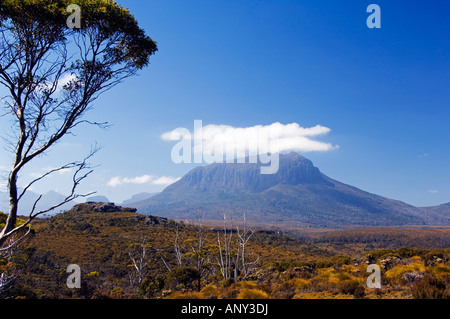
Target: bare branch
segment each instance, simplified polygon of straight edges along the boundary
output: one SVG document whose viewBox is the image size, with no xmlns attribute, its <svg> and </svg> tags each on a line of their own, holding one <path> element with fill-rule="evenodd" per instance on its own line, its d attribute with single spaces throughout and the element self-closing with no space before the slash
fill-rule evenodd
<svg viewBox="0 0 450 319">
<path fill-rule="evenodd" d="M 181 251 L 181 249 L 178 241 L 179 239 L 179 234 L 178 223 L 175 227 L 175 233 L 174 246 L 175 254 L 178 266 L 182 266 Z"/>
<path fill-rule="evenodd" d="M 169 265 L 168 265 L 166 261 L 162 255 L 158 249 L 157 252 L 164 264 L 170 273 L 171 269 Z"/>
<path fill-rule="evenodd" d="M 0 252 L 2 252 L 7 251 L 11 249 L 18 244 L 30 234 L 31 230 L 31 225 L 29 225 L 28 230 L 27 232 L 18 239 L 16 240 L 11 240 L 7 247 L 0 248 Z"/>
<path fill-rule="evenodd" d="M 19 202 L 31 186 L 60 170 L 68 168 L 76 169 L 72 182 L 71 194 L 62 202 L 47 209 L 36 212 L 39 199 L 35 202 L 28 219 L 27 224 L 36 217 L 55 209 L 76 198 L 89 196 L 94 193 L 79 195 L 75 193 L 77 186 L 92 173 L 91 167 L 84 161 L 70 163 L 45 173 L 30 182 L 22 192 L 18 192 L 18 179 L 23 168 L 29 163 L 46 152 L 80 124 L 92 124 L 104 129 L 108 127 L 108 123 L 92 121 L 83 118 L 92 107 L 92 103 L 102 94 L 147 65 L 150 56 L 157 51 L 156 43 L 147 36 L 131 14 L 126 13 L 114 2 L 94 2 L 85 7 L 84 17 L 100 7 L 108 12 L 103 21 L 88 23 L 81 29 L 71 29 L 63 22 L 66 18 L 65 6 L 63 2 L 54 2 L 51 8 L 43 4 L 23 1 L 19 4 L 0 2 L 3 16 L 0 25 L 0 83 L 8 93 L 7 97 L 2 99 L 2 109 L 1 116 L 10 116 L 12 123 L 11 130 L 7 143 L 13 156 L 8 178 L 9 212 L 5 225 L 0 231 L 0 245 L 4 244 L 8 237 L 25 226 L 16 227 Z M 108 28 L 104 27 L 109 21 L 120 19 L 127 27 L 111 24 Z M 55 18 L 50 21 L 44 18 L 45 12 Z M 78 48 L 68 53 L 72 43 Z M 37 11 L 35 6 L 40 6 Z"/>
<path fill-rule="evenodd" d="M 148 264 L 146 257 L 147 249 L 146 242 L 147 238 L 143 237 L 138 247 L 137 251 L 131 251 L 133 250 L 128 251 L 128 254 L 133 264 L 132 264 L 135 271 L 135 276 L 130 273 L 130 283 L 134 289 L 136 289 L 135 280 L 137 276 L 137 287 L 141 284 L 147 272 L 147 268 Z M 136 257 L 133 255 L 137 255 Z"/>
<path fill-rule="evenodd" d="M 65 199 L 58 203 L 48 208 L 35 213 L 36 208 L 38 203 L 41 199 L 42 195 L 39 196 L 34 203 L 30 213 L 27 219 L 24 224 L 18 226 L 13 228 L 9 231 L 2 234 L 1 238 L 7 238 L 13 234 L 30 225 L 31 222 L 36 218 L 44 214 L 54 210 L 78 198 L 83 198 L 88 197 L 96 193 L 92 192 L 85 194 L 76 194 L 76 190 L 80 183 L 90 175 L 93 171 L 87 161 L 90 158 L 96 153 L 98 149 L 94 148 L 83 161 L 76 163 L 72 163 L 73 168 L 77 167 L 77 168 L 73 175 L 72 180 L 73 182 L 71 192 Z M 32 184 L 42 179 L 43 178 L 38 178 L 34 181 L 30 183 Z M 82 172 L 87 169 L 90 171 L 84 173 Z M 20 197 L 24 194 L 26 190 L 23 191 Z M 56 169 L 51 171 L 57 171 L 61 169 Z M 31 185 L 29 184 L 27 188 L 28 190 Z M 50 174 L 45 174 L 43 175 L 47 176 Z"/>
<path fill-rule="evenodd" d="M 39 177 L 30 182 L 23 190 L 21 194 L 19 195 L 18 199 L 19 203 L 21 199 L 25 194 L 30 187 L 34 184 L 45 178 L 50 175 L 56 172 L 64 170 L 71 169 L 77 167 L 79 167 L 80 163 L 76 162 L 73 162 L 51 170 L 47 172 Z"/>
</svg>

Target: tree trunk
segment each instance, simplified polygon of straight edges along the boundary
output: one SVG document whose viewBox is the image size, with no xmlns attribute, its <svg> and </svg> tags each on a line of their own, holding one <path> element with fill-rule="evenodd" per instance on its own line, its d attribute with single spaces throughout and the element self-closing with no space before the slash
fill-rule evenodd
<svg viewBox="0 0 450 319">
<path fill-rule="evenodd" d="M 6 221 L 5 225 L 0 235 L 0 247 L 5 243 L 9 236 L 4 236 L 15 228 L 16 220 L 17 222 L 18 203 L 17 199 L 18 197 L 16 180 L 16 176 L 15 172 L 12 172 L 8 181 L 9 185 L 9 214 Z"/>
</svg>

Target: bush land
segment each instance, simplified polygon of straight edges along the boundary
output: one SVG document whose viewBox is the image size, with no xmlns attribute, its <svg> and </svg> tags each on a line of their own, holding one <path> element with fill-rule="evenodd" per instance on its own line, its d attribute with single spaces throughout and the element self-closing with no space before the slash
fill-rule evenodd
<svg viewBox="0 0 450 319">
<path fill-rule="evenodd" d="M 140 215 L 132 211 L 100 212 L 90 210 L 88 206 L 81 206 L 76 209 L 48 219 L 39 220 L 34 227 L 34 231 L 15 253 L 14 266 L 20 269 L 20 275 L 11 287 L 2 293 L 3 298 L 188 298 L 252 299 L 351 298 L 450 298 L 450 248 L 417 248 L 405 247 L 369 250 L 358 242 L 348 243 L 340 250 L 340 243 L 332 242 L 332 236 L 328 235 L 327 241 L 305 241 L 279 231 L 267 230 L 256 230 L 246 246 L 247 262 L 257 260 L 245 278 L 242 269 L 233 264 L 237 254 L 236 245 L 230 250 L 230 270 L 233 274 L 228 278 L 224 278 L 220 270 L 220 253 L 217 229 L 206 227 L 202 229 L 203 243 L 201 250 L 195 251 L 199 238 L 199 227 L 160 218 Z M 79 264 L 82 270 L 82 289 L 70 289 L 66 287 L 67 274 L 66 269 L 69 264 Z M 368 289 L 366 285 L 368 264 L 380 264 L 382 283 L 382 289 Z M 136 279 L 136 270 L 130 258 L 130 252 L 139 252 L 141 239 L 145 237 L 145 266 L 142 270 L 140 281 Z M 0 259 L 0 268 L 12 267 Z M 239 238 L 235 232 L 230 240 L 235 241 Z M 176 246 L 179 250 L 180 265 L 177 258 Z M 412 230 L 416 235 L 419 230 Z"/>
</svg>

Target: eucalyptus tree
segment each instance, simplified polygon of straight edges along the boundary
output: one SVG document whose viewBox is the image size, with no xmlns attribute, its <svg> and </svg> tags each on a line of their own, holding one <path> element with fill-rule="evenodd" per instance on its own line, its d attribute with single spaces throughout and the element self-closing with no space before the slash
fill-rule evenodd
<svg viewBox="0 0 450 319">
<path fill-rule="evenodd" d="M 55 209 L 76 198 L 87 194 L 77 194 L 77 186 L 93 171 L 87 160 L 95 153 L 95 149 L 83 160 L 71 160 L 57 168 L 51 169 L 19 188 L 20 173 L 32 162 L 36 160 L 81 125 L 92 125 L 103 126 L 108 123 L 89 121 L 85 116 L 100 95 L 148 65 L 151 57 L 157 50 L 157 45 L 144 31 L 130 12 L 113 1 L 100 0 L 1 0 L 0 5 L 0 82 L 1 92 L 7 92 L 1 99 L 1 115 L 11 119 L 11 132 L 4 138 L 13 157 L 7 181 L 9 200 L 9 212 L 0 232 L 0 248 L 7 249 L 21 238 L 36 217 Z M 19 223 L 17 218 L 21 200 L 34 184 L 65 168 L 74 172 L 71 182 L 71 193 L 60 203 L 40 210 L 36 208 L 41 196 L 37 199 L 24 222 Z"/>
</svg>

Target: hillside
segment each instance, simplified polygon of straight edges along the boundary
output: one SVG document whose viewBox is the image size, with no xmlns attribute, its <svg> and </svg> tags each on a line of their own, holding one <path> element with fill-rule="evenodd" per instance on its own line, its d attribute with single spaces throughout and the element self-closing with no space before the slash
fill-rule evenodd
<svg viewBox="0 0 450 319">
<path fill-rule="evenodd" d="M 376 229 L 335 231 L 328 230 L 323 234 L 310 234 L 309 240 L 301 240 L 276 230 L 252 229 L 252 236 L 246 247 L 245 255 L 249 263 L 256 261 L 246 276 L 243 269 L 236 266 L 238 241 L 237 231 L 244 234 L 232 224 L 200 227 L 158 217 L 138 214 L 132 209 L 119 207 L 109 203 L 88 203 L 77 205 L 70 211 L 37 222 L 33 236 L 16 251 L 13 266 L 21 272 L 13 286 L 0 294 L 0 298 L 115 298 L 189 298 L 252 299 L 331 298 L 335 299 L 360 298 L 449 298 L 447 291 L 450 286 L 450 250 L 439 241 L 442 236 L 450 237 L 450 228 L 430 229 L 424 233 L 422 229 L 402 230 L 410 238 L 415 235 L 417 239 L 410 248 L 370 249 L 368 245 L 378 246 L 379 235 Z M 365 288 L 367 262 L 379 264 L 383 270 L 383 289 L 375 291 Z M 69 264 L 78 264 L 81 269 L 82 289 L 67 289 L 66 282 L 68 275 L 65 270 Z M 218 239 L 224 239 L 224 235 L 230 243 L 230 277 L 225 279 L 221 269 L 220 252 L 224 253 L 223 246 L 218 246 Z M 130 256 L 142 261 L 142 275 L 140 281 Z M 390 237 L 391 244 L 403 245 L 402 236 Z M 419 247 L 430 244 L 434 237 L 434 249 L 425 249 Z M 200 235 L 203 241 L 202 249 L 197 251 Z M 178 263 L 175 246 L 180 252 Z M 235 282 L 234 269 L 239 269 Z M 141 254 L 145 246 L 145 256 Z"/>
<path fill-rule="evenodd" d="M 161 275 L 166 276 L 168 272 L 162 258 L 171 267 L 176 267 L 177 263 L 174 250 L 174 241 L 178 232 L 182 249 L 188 248 L 187 243 L 194 241 L 198 234 L 198 227 L 178 223 L 160 217 L 137 214 L 134 209 L 118 207 L 110 203 L 87 203 L 77 205 L 67 212 L 45 219 L 38 220 L 35 226 L 36 231 L 26 244 L 17 260 L 29 259 L 18 264 L 25 267 L 16 285 L 8 294 L 26 295 L 32 298 L 73 298 L 85 294 L 84 297 L 93 298 L 94 292 L 99 299 L 102 294 L 110 295 L 111 290 L 118 287 L 129 294 L 133 292 L 129 276 L 134 271 L 130 266 L 131 261 L 128 254 L 135 251 L 145 237 L 147 245 L 148 272 L 154 276 Z M 331 256 L 330 252 L 312 246 L 280 233 L 261 231 L 255 237 L 261 241 L 250 244 L 252 256 L 260 255 L 261 261 L 268 262 L 286 258 L 291 260 L 315 258 L 319 256 Z M 71 291 L 64 286 L 67 278 L 65 268 L 70 264 L 77 264 L 82 268 L 82 277 L 97 287 L 83 287 L 82 291 Z M 211 254 L 211 260 L 216 262 L 212 255 L 217 253 L 217 233 L 211 230 L 205 230 L 206 241 L 205 250 Z M 209 270 L 214 273 L 219 270 L 215 266 Z"/>
<path fill-rule="evenodd" d="M 260 175 L 260 164 L 213 164 L 193 169 L 177 182 L 169 186 L 162 192 L 146 200 L 132 204 L 141 213 L 158 215 L 170 218 L 185 219 L 192 219 L 199 215 L 205 215 L 207 219 L 220 219 L 224 211 L 240 214 L 245 211 L 249 220 L 281 225 L 295 225 L 299 227 L 312 227 L 341 228 L 375 226 L 422 225 L 450 225 L 450 214 L 448 210 L 437 210 L 418 208 L 408 204 L 366 192 L 332 179 L 320 172 L 311 161 L 296 153 L 280 155 L 280 170 L 274 175 Z"/>
<path fill-rule="evenodd" d="M 437 214 L 443 216 L 449 216 L 450 214 L 450 203 L 446 203 L 437 206 L 425 207 L 422 208 L 423 210 Z"/>
<path fill-rule="evenodd" d="M 133 205 L 138 202 L 146 200 L 157 194 L 158 193 L 154 193 L 142 192 L 143 193 L 136 194 L 134 195 L 130 198 L 122 202 L 121 205 L 128 206 Z"/>
</svg>

